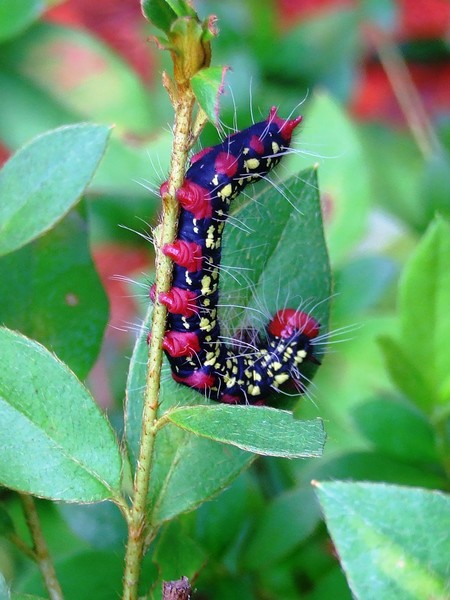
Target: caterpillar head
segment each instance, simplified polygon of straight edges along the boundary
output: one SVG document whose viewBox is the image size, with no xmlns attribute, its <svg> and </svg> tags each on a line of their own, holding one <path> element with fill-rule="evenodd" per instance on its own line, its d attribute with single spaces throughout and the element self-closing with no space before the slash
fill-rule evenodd
<svg viewBox="0 0 450 600">
<path fill-rule="evenodd" d="M 269 115 L 267 119 L 267 124 L 275 124 L 278 128 L 278 132 L 288 145 L 289 144 L 292 136 L 293 131 L 302 120 L 302 116 L 299 116 L 292 120 L 286 119 L 288 120 L 283 119 L 277 115 L 277 107 L 273 106 L 270 110 Z"/>
<path fill-rule="evenodd" d="M 276 337 L 287 339 L 293 337 L 298 333 L 306 336 L 310 341 L 318 336 L 320 329 L 320 325 L 317 320 L 302 311 L 286 308 L 278 311 L 268 325 L 268 329 L 269 333 Z"/>
</svg>

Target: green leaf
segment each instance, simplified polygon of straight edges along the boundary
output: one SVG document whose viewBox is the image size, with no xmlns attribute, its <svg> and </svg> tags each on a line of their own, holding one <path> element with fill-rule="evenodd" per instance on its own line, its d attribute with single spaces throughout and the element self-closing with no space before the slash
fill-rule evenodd
<svg viewBox="0 0 450 600">
<path fill-rule="evenodd" d="M 246 451 L 264 455 L 291 458 L 301 458 L 321 455 L 325 441 L 325 435 L 322 421 L 318 419 L 313 421 L 301 421 L 294 418 L 291 412 L 266 407 L 213 405 L 209 406 L 181 407 L 167 413 L 166 418 L 174 424 L 195 434 L 220 442 L 233 445 Z"/>
<path fill-rule="evenodd" d="M 118 444 L 110 425 L 86 389 L 66 366 L 39 344 L 5 328 L 0 328 L 1 363 L 0 380 L 0 432 L 1 446 L 0 480 L 3 485 L 24 492 L 56 500 L 91 502 L 112 498 L 119 493 L 120 488 L 122 465 Z"/>
<path fill-rule="evenodd" d="M 2 43 L 8 39 L 18 35 L 36 20 L 45 8 L 45 2 L 42 0 L 3 0 L 0 4 L 0 41 Z"/>
<path fill-rule="evenodd" d="M 450 335 L 450 271 L 447 267 L 450 263 L 450 225 L 438 217 L 430 226 L 405 268 L 400 281 L 398 305 L 400 320 L 400 342 L 390 339 L 383 341 L 388 368 L 396 383 L 406 393 L 425 411 L 430 412 L 448 405 L 450 381 L 448 366 L 450 362 L 450 347 L 448 343 Z"/>
<path fill-rule="evenodd" d="M 105 149 L 109 133 L 109 128 L 96 125 L 83 124 L 60 128 L 36 138 L 12 157 L 4 166 L 0 173 L 0 196 L 2 200 L 0 207 L 0 255 L 16 250 L 49 229 L 67 213 L 78 200 L 91 179 Z"/>
<path fill-rule="evenodd" d="M 326 234 L 330 255 L 335 264 L 341 262 L 349 253 L 366 232 L 370 201 L 369 173 L 361 144 L 355 127 L 340 105 L 324 92 L 315 95 L 305 115 L 305 126 L 298 136 L 301 146 L 314 153 L 310 161 L 314 163 L 320 162 L 320 179 L 322 200 L 324 208 L 324 219 L 327 225 Z M 305 163 L 305 157 L 300 153 L 294 163 L 294 167 Z"/>
<path fill-rule="evenodd" d="M 421 413 L 408 404 L 391 399 L 379 399 L 366 402 L 355 407 L 351 413 L 360 432 L 380 451 L 408 462 L 438 462 L 438 456 L 433 429 L 431 425 Z"/>
<path fill-rule="evenodd" d="M 166 0 L 141 0 L 141 8 L 145 17 L 157 27 L 166 33 L 169 33 L 172 24 L 177 18 L 177 14 Z"/>
<path fill-rule="evenodd" d="M 9 328 L 18 330 L 54 351 L 81 379 L 85 378 L 97 357 L 108 317 L 108 302 L 90 255 L 87 222 L 81 211 L 72 211 L 55 228 L 20 250 L 0 258 L 0 321 Z"/>
<path fill-rule="evenodd" d="M 296 547 L 310 536 L 320 521 L 320 511 L 311 489 L 299 488 L 281 494 L 274 499 L 259 516 L 244 552 L 243 561 L 246 567 L 251 569 L 260 570 L 263 565 L 271 566 L 293 552 Z"/>
<path fill-rule="evenodd" d="M 191 78 L 191 84 L 198 103 L 205 112 L 212 123 L 217 127 L 219 123 L 219 99 L 223 91 L 225 75 L 230 67 L 211 67 L 200 70 Z"/>
<path fill-rule="evenodd" d="M 447 534 L 450 526 L 450 498 L 442 493 L 379 484 L 332 482 L 316 484 L 318 497 L 325 515 L 327 526 L 332 537 L 354 596 L 366 600 L 378 600 L 382 598 L 394 598 L 398 600 L 408 600 L 430 598 L 441 600 L 448 598 L 448 558 L 450 554 L 450 538 Z"/>
<path fill-rule="evenodd" d="M 224 335 L 232 335 L 234 331 L 247 327 L 254 327 L 259 330 L 267 324 L 266 315 L 274 314 L 281 306 L 295 308 L 313 306 L 312 314 L 322 325 L 321 333 L 326 332 L 328 322 L 329 300 L 331 293 L 331 279 L 328 261 L 328 256 L 323 234 L 316 169 L 307 169 L 281 183 L 286 196 L 281 196 L 278 189 L 267 187 L 253 197 L 241 200 L 232 211 L 230 222 L 226 228 L 223 243 L 220 304 L 223 305 L 222 318 L 224 325 Z"/>
</svg>

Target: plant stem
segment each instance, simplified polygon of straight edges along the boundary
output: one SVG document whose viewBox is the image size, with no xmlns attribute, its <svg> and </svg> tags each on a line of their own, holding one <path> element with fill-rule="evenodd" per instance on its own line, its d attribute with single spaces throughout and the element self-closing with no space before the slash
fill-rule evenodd
<svg viewBox="0 0 450 600">
<path fill-rule="evenodd" d="M 369 33 L 374 44 L 382 65 L 390 82 L 393 91 L 402 110 L 412 134 L 424 158 L 427 159 L 441 150 L 441 146 L 431 122 L 423 105 L 421 98 L 411 77 L 410 73 L 400 52 L 388 36 L 378 29 L 371 29 Z"/>
<path fill-rule="evenodd" d="M 50 600 L 63 600 L 63 596 L 61 588 L 57 579 L 56 573 L 51 559 L 48 550 L 42 531 L 34 500 L 32 497 L 26 494 L 19 494 L 22 504 L 26 520 L 33 542 L 35 558 L 41 572 L 46 587 L 49 594 Z"/>
<path fill-rule="evenodd" d="M 184 89 L 179 89 L 179 94 L 174 104 L 175 112 L 174 137 L 173 141 L 168 189 L 168 193 L 164 195 L 162 221 L 156 249 L 156 296 L 152 320 L 152 332 L 147 365 L 147 375 L 139 453 L 134 484 L 134 493 L 128 530 L 129 534 L 125 560 L 123 600 L 136 600 L 138 596 L 138 587 L 145 540 L 149 533 L 150 524 L 146 522 L 147 501 L 155 437 L 157 429 L 156 424 L 162 361 L 162 345 L 166 324 L 166 307 L 160 304 L 157 299 L 159 293 L 170 289 L 172 273 L 172 261 L 161 252 L 162 246 L 175 240 L 178 214 L 178 204 L 175 198 L 175 192 L 182 185 L 188 155 L 191 145 L 190 137 L 194 97 L 189 86 Z"/>
</svg>

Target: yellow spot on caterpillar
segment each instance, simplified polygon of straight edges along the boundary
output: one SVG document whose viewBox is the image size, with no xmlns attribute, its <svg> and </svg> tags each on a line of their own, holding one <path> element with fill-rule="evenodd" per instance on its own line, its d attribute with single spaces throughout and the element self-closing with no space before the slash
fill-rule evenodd
<svg viewBox="0 0 450 600">
<path fill-rule="evenodd" d="M 250 395 L 255 396 L 259 395 L 261 392 L 260 388 L 259 386 L 250 384 L 248 387 L 248 391 Z"/>
<path fill-rule="evenodd" d="M 247 147 L 243 149 L 243 154 L 246 155 L 248 154 L 250 149 Z"/>
<path fill-rule="evenodd" d="M 201 292 L 202 295 L 209 295 L 211 292 L 211 278 L 208 274 L 202 277 L 201 283 L 202 287 Z"/>
<path fill-rule="evenodd" d="M 256 370 L 253 374 L 253 379 L 256 381 L 261 381 L 262 379 L 261 375 Z"/>
<path fill-rule="evenodd" d="M 226 366 L 228 370 L 231 370 L 232 366 L 232 361 L 228 359 L 226 362 Z"/>
<path fill-rule="evenodd" d="M 233 190 L 232 185 L 229 183 L 223 187 L 221 191 L 218 192 L 218 195 L 224 198 L 226 198 L 230 196 L 232 194 Z M 219 211 L 218 211 L 219 213 L 221 212 Z"/>
<path fill-rule="evenodd" d="M 190 326 L 186 319 L 186 317 L 182 317 L 182 322 L 185 329 L 190 329 Z"/>
<path fill-rule="evenodd" d="M 305 350 L 300 350 L 300 352 L 299 350 L 294 358 L 295 363 L 302 363 L 307 354 Z"/>
<path fill-rule="evenodd" d="M 236 379 L 237 378 L 233 377 L 226 382 L 226 387 L 230 388 L 234 386 L 236 383 Z"/>
<path fill-rule="evenodd" d="M 210 300 L 209 298 L 205 298 L 203 301 L 203 305 L 205 306 L 209 306 L 210 304 Z"/>
<path fill-rule="evenodd" d="M 205 341 L 210 342 L 212 341 L 212 336 L 208 336 L 210 335 L 206 336 L 205 337 Z"/>
<path fill-rule="evenodd" d="M 252 158 L 245 161 L 244 160 L 244 165 L 247 172 L 251 171 L 249 170 L 254 170 L 258 168 L 260 164 L 260 162 L 259 160 L 255 158 Z"/>
<path fill-rule="evenodd" d="M 186 269 L 185 277 L 185 281 L 186 279 L 187 284 L 191 286 L 193 282 L 192 281 L 192 280 L 189 275 L 189 273 Z"/>
<path fill-rule="evenodd" d="M 216 268 L 212 271 L 211 276 L 214 280 L 218 279 L 219 275 L 218 269 Z"/>
<path fill-rule="evenodd" d="M 277 371 L 281 369 L 282 365 L 282 363 L 276 361 L 272 363 L 272 369 L 275 371 Z"/>
<path fill-rule="evenodd" d="M 274 380 L 277 385 L 280 385 L 287 381 L 289 378 L 289 374 L 285 373 L 280 373 L 274 377 Z"/>
<path fill-rule="evenodd" d="M 208 352 L 206 355 L 206 359 L 204 363 L 205 366 L 210 366 L 214 365 L 216 358 L 216 356 L 214 352 Z"/>
<path fill-rule="evenodd" d="M 202 317 L 200 321 L 200 329 L 204 331 L 211 331 L 211 324 L 210 320 L 206 317 Z"/>
<path fill-rule="evenodd" d="M 212 183 L 217 186 L 219 184 L 218 175 L 219 174 L 215 174 L 212 180 Z"/>
<path fill-rule="evenodd" d="M 237 183 L 239 184 L 237 185 L 243 186 L 244 184 L 244 178 L 240 178 L 242 179 L 239 179 Z"/>
<path fill-rule="evenodd" d="M 233 375 L 237 375 L 238 373 L 238 368 L 236 365 L 232 367 L 232 371 L 231 369 Z"/>
<path fill-rule="evenodd" d="M 280 148 L 278 144 L 274 141 L 272 141 L 272 150 L 274 154 L 278 154 L 280 150 Z"/>
</svg>

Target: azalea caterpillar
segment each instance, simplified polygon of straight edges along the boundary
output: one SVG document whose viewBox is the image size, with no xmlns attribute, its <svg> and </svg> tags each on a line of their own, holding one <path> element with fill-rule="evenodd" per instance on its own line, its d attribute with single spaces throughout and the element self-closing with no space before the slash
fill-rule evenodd
<svg viewBox="0 0 450 600">
<path fill-rule="evenodd" d="M 280 119 L 274 106 L 266 119 L 228 137 L 216 146 L 207 148 L 193 156 L 182 186 L 176 194 L 180 209 L 177 238 L 173 243 L 165 244 L 162 251 L 174 261 L 173 280 L 171 290 L 159 294 L 159 301 L 168 308 L 167 328 L 163 344 L 175 380 L 194 389 L 219 402 L 235 404 L 262 404 L 272 393 L 298 374 L 299 365 L 307 360 L 318 362 L 312 351 L 312 342 L 319 334 L 319 324 L 313 317 L 301 311 L 287 308 L 278 311 L 267 326 L 265 342 L 260 342 L 256 351 L 252 348 L 242 351 L 243 345 L 238 344 L 236 350 L 223 344 L 217 310 L 219 291 L 219 272 L 223 231 L 232 200 L 248 185 L 264 177 L 288 151 L 293 131 L 303 118 L 299 117 L 291 120 Z M 161 195 L 167 194 L 167 181 L 161 187 Z"/>
</svg>

